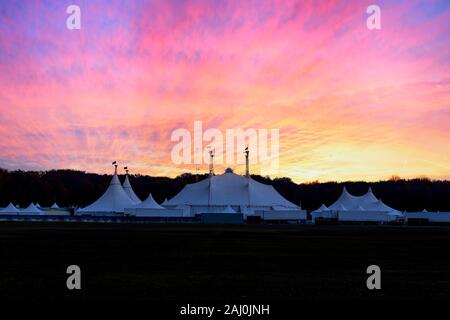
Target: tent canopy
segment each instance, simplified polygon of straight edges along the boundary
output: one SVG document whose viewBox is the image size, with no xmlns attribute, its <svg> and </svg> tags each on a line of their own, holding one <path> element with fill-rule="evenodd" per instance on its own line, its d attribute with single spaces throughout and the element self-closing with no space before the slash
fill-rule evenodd
<svg viewBox="0 0 450 320">
<path fill-rule="evenodd" d="M 342 193 L 335 203 L 328 207 L 330 210 L 345 211 L 378 211 L 395 212 L 399 212 L 385 204 L 380 200 L 375 197 L 370 187 L 366 194 L 361 196 L 356 196 L 349 194 L 344 186 Z"/>
<path fill-rule="evenodd" d="M 153 198 L 150 192 L 149 195 L 146 200 L 145 200 L 137 205 L 136 205 L 132 208 L 154 209 L 165 209 L 165 208 L 159 205 Z"/>
<path fill-rule="evenodd" d="M 51 207 L 51 209 L 58 209 L 61 208 L 57 205 L 56 201 Z"/>
<path fill-rule="evenodd" d="M 20 211 L 21 213 L 30 214 L 41 214 L 43 211 L 39 209 L 32 203 L 26 208 Z"/>
<path fill-rule="evenodd" d="M 21 211 L 15 207 L 17 206 L 15 206 L 11 203 L 9 203 L 8 206 L 1 210 L 0 209 L 0 213 L 15 214 L 19 213 Z"/>
<path fill-rule="evenodd" d="M 248 177 L 238 175 L 233 173 L 232 170 L 227 170 L 224 174 L 216 176 L 211 176 L 199 182 L 186 185 L 176 196 L 162 204 L 175 206 L 180 205 L 216 206 L 239 206 L 243 205 L 250 206 L 277 206 L 289 209 L 298 209 L 298 207 L 284 198 L 270 185 L 266 185 L 258 182 Z"/>
<path fill-rule="evenodd" d="M 112 213 L 114 212 L 119 213 L 123 213 L 125 208 L 133 207 L 135 205 L 123 188 L 116 173 L 115 172 L 109 186 L 105 192 L 100 198 L 90 205 L 77 211 L 84 212 L 97 212 Z"/>
<path fill-rule="evenodd" d="M 134 204 L 138 204 L 142 202 L 142 201 L 135 193 L 130 183 L 128 173 L 125 177 L 125 178 L 124 182 L 122 186 L 124 190 Z"/>
</svg>

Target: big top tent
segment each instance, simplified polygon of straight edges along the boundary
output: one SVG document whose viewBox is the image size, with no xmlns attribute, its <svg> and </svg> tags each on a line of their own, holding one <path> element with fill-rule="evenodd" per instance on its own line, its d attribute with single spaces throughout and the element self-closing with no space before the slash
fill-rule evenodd
<svg viewBox="0 0 450 320">
<path fill-rule="evenodd" d="M 187 185 L 175 196 L 162 204 L 167 208 L 177 208 L 189 206 L 191 216 L 204 213 L 216 213 L 231 212 L 230 209 L 239 214 L 250 215 L 254 215 L 260 212 L 262 216 L 269 213 L 273 214 L 290 211 L 289 216 L 296 220 L 303 219 L 306 214 L 300 207 L 290 202 L 280 195 L 272 186 L 261 183 L 254 180 L 249 176 L 243 176 L 235 174 L 231 169 L 227 169 L 223 174 L 217 176 L 212 174 L 207 178 L 199 182 Z"/>
<path fill-rule="evenodd" d="M 102 214 L 107 213 L 124 213 L 124 208 L 128 208 L 134 206 L 135 204 L 124 190 L 117 175 L 117 166 L 116 169 L 108 188 L 105 192 L 100 198 L 90 205 L 84 208 L 77 210 L 77 214 L 94 214 L 98 213 Z"/>
</svg>

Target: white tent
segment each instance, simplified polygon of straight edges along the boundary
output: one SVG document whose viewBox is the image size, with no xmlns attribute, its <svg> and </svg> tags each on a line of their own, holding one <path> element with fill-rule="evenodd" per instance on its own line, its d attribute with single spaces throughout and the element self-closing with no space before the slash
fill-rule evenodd
<svg viewBox="0 0 450 320">
<path fill-rule="evenodd" d="M 155 201 L 150 193 L 146 200 L 130 208 L 125 208 L 125 213 L 131 215 L 136 216 L 159 217 L 163 217 L 171 216 L 174 214 L 177 216 L 182 216 L 182 212 L 168 210 L 161 206 Z"/>
<path fill-rule="evenodd" d="M 327 219 L 336 218 L 337 216 L 327 207 L 323 204 L 319 207 L 319 208 L 312 212 L 311 213 L 312 218 L 313 222 L 320 218 Z"/>
<path fill-rule="evenodd" d="M 232 209 L 230 205 L 229 205 L 220 213 L 228 213 L 235 214 L 236 212 L 236 211 Z"/>
<path fill-rule="evenodd" d="M 406 217 L 400 212 L 388 206 L 375 197 L 370 187 L 367 193 L 361 196 L 350 195 L 344 186 L 342 193 L 335 203 L 329 206 L 327 211 L 322 207 L 312 213 L 313 221 L 319 217 L 323 217 L 336 218 L 341 221 L 382 222 L 402 221 Z"/>
<path fill-rule="evenodd" d="M 54 209 L 59 209 L 60 208 L 57 204 L 56 202 L 49 208 Z"/>
<path fill-rule="evenodd" d="M 290 218 L 295 213 L 299 217 L 298 220 L 302 220 L 306 219 L 306 212 L 296 205 L 283 198 L 271 185 L 267 185 L 256 181 L 249 177 L 237 175 L 231 169 L 227 169 L 224 174 L 218 175 L 212 175 L 202 181 L 187 185 L 176 195 L 171 199 L 162 204 L 167 208 L 172 208 L 189 207 L 189 215 L 193 216 L 197 214 L 216 213 L 222 213 L 226 210 L 229 211 L 228 207 L 236 213 L 246 215 L 258 215 L 262 216 L 271 211 L 270 217 L 275 220 L 278 214 L 287 211 L 291 211 Z M 237 208 L 241 212 L 237 212 L 230 207 Z"/>
<path fill-rule="evenodd" d="M 142 202 L 142 200 L 137 197 L 137 196 L 132 188 L 132 187 L 129 180 L 128 173 L 127 173 L 125 177 L 125 178 L 124 182 L 122 186 L 124 190 L 134 204 L 138 204 Z"/>
<path fill-rule="evenodd" d="M 15 207 L 12 203 L 9 203 L 9 205 L 1 210 L 0 209 L 0 214 L 19 214 L 20 210 Z"/>
<path fill-rule="evenodd" d="M 100 198 L 90 205 L 77 211 L 82 214 L 109 213 L 123 213 L 125 208 L 133 207 L 135 204 L 130 198 L 124 190 L 120 182 L 116 172 L 115 172 L 109 186 L 105 192 Z"/>
<path fill-rule="evenodd" d="M 342 192 L 340 196 L 337 201 L 327 208 L 331 210 L 344 211 L 377 211 L 394 212 L 398 212 L 398 211 L 386 205 L 380 200 L 375 197 L 370 187 L 366 194 L 361 196 L 356 196 L 349 194 L 345 187 L 344 187 Z"/>
<path fill-rule="evenodd" d="M 278 206 L 287 209 L 298 209 L 298 207 L 284 198 L 270 185 L 266 185 L 258 182 L 249 177 L 246 177 L 234 174 L 229 168 L 225 173 L 221 175 L 208 177 L 208 178 L 196 183 L 186 185 L 176 196 L 169 200 L 165 205 L 172 206 L 188 204 L 188 205 L 211 206 L 238 206 L 242 205 L 253 206 L 267 206 L 265 207 Z"/>
<path fill-rule="evenodd" d="M 319 208 L 312 212 L 313 213 L 320 213 L 324 211 L 329 211 L 329 210 L 323 203 Z"/>
<path fill-rule="evenodd" d="M 42 208 L 42 206 L 37 202 L 38 203 L 34 204 L 37 208 Z"/>
<path fill-rule="evenodd" d="M 136 208 L 155 209 L 165 209 L 165 208 L 158 204 L 153 198 L 151 193 L 149 193 L 149 195 L 146 200 L 135 206 L 133 207 Z"/>
<path fill-rule="evenodd" d="M 26 208 L 21 210 L 20 213 L 21 214 L 31 215 L 35 214 L 39 215 L 43 214 L 43 211 L 39 209 L 32 203 Z"/>
</svg>

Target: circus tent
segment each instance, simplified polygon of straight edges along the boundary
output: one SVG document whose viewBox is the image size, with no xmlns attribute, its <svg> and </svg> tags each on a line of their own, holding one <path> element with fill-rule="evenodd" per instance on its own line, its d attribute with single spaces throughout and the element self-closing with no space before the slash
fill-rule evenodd
<svg viewBox="0 0 450 320">
<path fill-rule="evenodd" d="M 161 210 L 166 210 L 165 208 L 160 205 L 155 201 L 150 193 L 146 200 L 145 200 L 140 203 L 129 208 L 125 208 L 125 213 L 129 215 L 138 216 L 157 216 L 165 213 L 161 213 Z"/>
<path fill-rule="evenodd" d="M 60 209 L 60 208 L 57 204 L 56 202 L 49 208 L 54 209 Z"/>
<path fill-rule="evenodd" d="M 249 175 L 243 176 L 235 174 L 231 169 L 227 169 L 223 174 L 217 176 L 212 174 L 207 178 L 199 182 L 187 185 L 176 195 L 171 199 L 162 204 L 167 208 L 172 208 L 189 207 L 191 216 L 204 213 L 222 213 L 226 212 L 231 213 L 231 209 L 235 213 L 246 215 L 253 215 L 265 212 L 269 212 L 273 214 L 290 211 L 289 215 L 283 217 L 293 217 L 294 220 L 301 219 L 307 214 L 300 207 L 290 202 L 283 197 L 275 190 L 273 186 L 254 181 Z"/>
<path fill-rule="evenodd" d="M 133 207 L 135 204 L 128 195 L 123 188 L 118 177 L 117 172 L 117 165 L 115 171 L 109 186 L 105 192 L 100 198 L 90 205 L 84 208 L 77 210 L 77 214 L 81 214 L 112 213 L 123 213 L 125 208 Z"/>
<path fill-rule="evenodd" d="M 0 214 L 19 214 L 20 210 L 16 208 L 17 207 L 12 204 L 13 203 L 9 203 L 9 205 L 1 210 L 0 209 Z"/>
<path fill-rule="evenodd" d="M 20 214 L 31 215 L 35 214 L 38 215 L 44 214 L 42 210 L 38 209 L 32 202 L 27 208 L 20 210 Z"/>
<path fill-rule="evenodd" d="M 131 185 L 129 180 L 128 169 L 129 168 L 125 167 L 126 173 L 125 179 L 122 186 L 124 190 L 134 204 L 138 204 L 142 202 L 142 201 L 135 193 Z"/>
<path fill-rule="evenodd" d="M 399 211 L 390 207 L 375 197 L 370 187 L 366 194 L 359 196 L 355 196 L 349 193 L 345 187 L 344 187 L 340 197 L 331 205 L 327 208 L 324 204 L 319 208 L 311 213 L 314 221 L 321 218 L 326 219 L 336 219 L 340 221 L 367 221 L 390 222 L 404 219 L 404 215 Z"/>
</svg>

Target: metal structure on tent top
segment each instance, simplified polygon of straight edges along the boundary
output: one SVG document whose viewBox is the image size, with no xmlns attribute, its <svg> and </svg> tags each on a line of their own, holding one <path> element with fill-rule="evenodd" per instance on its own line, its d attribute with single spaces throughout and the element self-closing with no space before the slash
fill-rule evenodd
<svg viewBox="0 0 450 320">
<path fill-rule="evenodd" d="M 247 178 L 250 176 L 249 171 L 249 149 L 248 145 L 247 145 L 244 152 L 246 160 L 246 172 L 245 174 Z"/>
<path fill-rule="evenodd" d="M 118 166 L 117 161 L 113 161 L 112 164 L 113 165 L 115 166 L 115 174 L 117 174 L 117 168 Z"/>
<path fill-rule="evenodd" d="M 209 166 L 209 175 L 212 176 L 214 175 L 213 158 L 214 160 L 214 152 L 213 150 L 209 150 L 210 159 Z"/>
</svg>

